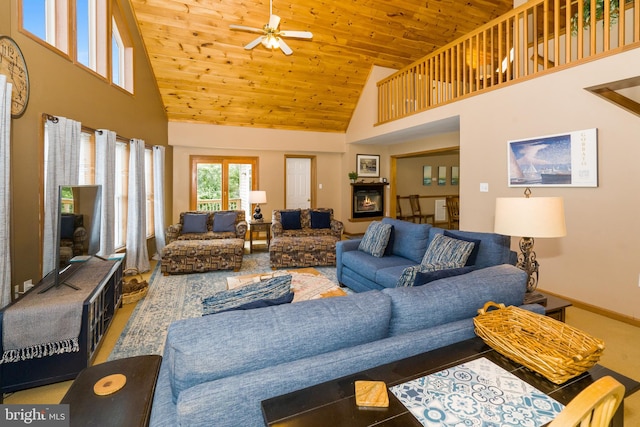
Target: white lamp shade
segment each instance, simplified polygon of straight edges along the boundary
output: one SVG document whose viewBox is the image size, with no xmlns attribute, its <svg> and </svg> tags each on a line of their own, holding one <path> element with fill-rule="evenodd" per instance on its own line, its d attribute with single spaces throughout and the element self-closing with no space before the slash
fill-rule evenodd
<svg viewBox="0 0 640 427">
<path fill-rule="evenodd" d="M 250 191 L 250 196 L 249 194 L 250 202 L 253 203 L 258 204 L 262 204 L 267 202 L 266 193 L 266 191 Z"/>
<path fill-rule="evenodd" d="M 563 199 L 559 197 L 522 197 L 518 198 L 496 198 L 496 206 L 494 232 L 504 235 L 537 238 L 549 238 L 562 237 L 566 235 L 566 230 Z"/>
</svg>

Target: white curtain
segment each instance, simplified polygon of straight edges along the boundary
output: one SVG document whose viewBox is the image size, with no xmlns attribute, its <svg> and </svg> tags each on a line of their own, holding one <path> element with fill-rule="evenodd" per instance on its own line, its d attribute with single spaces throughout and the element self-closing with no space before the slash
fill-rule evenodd
<svg viewBox="0 0 640 427">
<path fill-rule="evenodd" d="M 44 220 L 43 243 L 43 274 L 47 274 L 54 269 L 55 257 L 54 245 L 58 241 L 57 230 L 59 185 L 77 185 L 79 176 L 79 155 L 81 139 L 81 123 L 61 117 L 52 117 L 45 122 L 45 159 Z"/>
<path fill-rule="evenodd" d="M 100 248 L 99 255 L 107 257 L 115 251 L 115 170 L 116 148 L 116 133 L 105 129 L 96 131 L 95 183 L 102 186 L 101 220 L 100 229 Z"/>
<path fill-rule="evenodd" d="M 165 239 L 164 194 L 165 157 L 165 147 L 161 146 L 154 146 L 153 151 L 154 181 L 154 227 L 157 255 L 161 254 L 166 243 Z"/>
<path fill-rule="evenodd" d="M 0 308 L 4 307 L 11 302 L 11 290 L 12 286 L 11 277 L 10 229 L 11 231 L 10 204 L 11 193 L 10 182 L 10 137 L 11 115 L 11 104 L 12 84 L 7 82 L 6 76 L 0 74 L 0 285 Z"/>
<path fill-rule="evenodd" d="M 126 250 L 126 268 L 135 268 L 140 272 L 145 272 L 150 270 L 150 266 L 146 238 L 146 202 L 145 179 L 145 145 L 143 140 L 133 138 L 130 142 L 130 155 L 128 179 L 128 202 L 127 225 Z"/>
</svg>

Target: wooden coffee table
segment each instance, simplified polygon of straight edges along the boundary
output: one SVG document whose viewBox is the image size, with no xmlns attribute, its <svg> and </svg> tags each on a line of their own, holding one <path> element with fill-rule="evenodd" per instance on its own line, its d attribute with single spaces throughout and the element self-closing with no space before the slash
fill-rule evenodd
<svg viewBox="0 0 640 427">
<path fill-rule="evenodd" d="M 376 426 L 393 427 L 422 426 L 419 422 L 395 396 L 389 392 L 389 408 L 363 409 L 358 408 L 355 402 L 355 392 L 354 381 L 359 380 L 383 381 L 389 386 L 400 384 L 427 375 L 482 357 L 486 358 L 563 404 L 567 404 L 585 388 L 599 378 L 609 375 L 614 377 L 625 386 L 625 398 L 640 389 L 640 383 L 600 365 L 595 366 L 587 372 L 558 386 L 551 382 L 501 355 L 489 347 L 479 338 L 469 340 L 331 381 L 288 394 L 263 401 L 262 406 L 265 421 L 269 426 L 288 427 L 324 427 L 329 425 L 333 427 L 361 427 Z M 623 427 L 624 401 L 617 411 L 612 422 L 612 426 Z"/>
</svg>

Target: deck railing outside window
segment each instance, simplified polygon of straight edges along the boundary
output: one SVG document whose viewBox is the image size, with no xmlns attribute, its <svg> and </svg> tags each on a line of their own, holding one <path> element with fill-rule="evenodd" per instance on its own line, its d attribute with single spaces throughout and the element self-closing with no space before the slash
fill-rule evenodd
<svg viewBox="0 0 640 427">
<path fill-rule="evenodd" d="M 378 124 L 398 119 L 519 80 L 577 65 L 586 60 L 640 46 L 640 0 L 540 0 L 528 2 L 462 38 L 451 43 L 409 66 L 378 82 Z"/>
</svg>

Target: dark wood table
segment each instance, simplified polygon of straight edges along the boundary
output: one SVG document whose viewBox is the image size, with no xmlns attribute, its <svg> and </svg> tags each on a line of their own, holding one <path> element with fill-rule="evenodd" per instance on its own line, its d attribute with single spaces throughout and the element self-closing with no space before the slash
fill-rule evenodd
<svg viewBox="0 0 640 427">
<path fill-rule="evenodd" d="M 422 426 L 417 420 L 390 391 L 389 394 L 390 407 L 379 409 L 361 409 L 356 406 L 354 384 L 356 380 L 384 381 L 388 387 L 400 384 L 427 375 L 482 357 L 486 358 L 563 404 L 567 404 L 587 386 L 603 376 L 611 375 L 625 386 L 625 398 L 640 389 L 640 383 L 599 365 L 595 366 L 587 372 L 560 385 L 553 383 L 499 354 L 488 346 L 479 337 L 466 341 L 368 370 L 274 398 L 262 402 L 263 415 L 268 426 L 289 427 L 357 427 L 378 426 L 393 427 Z M 614 416 L 612 426 L 623 427 L 624 401 Z"/>
<path fill-rule="evenodd" d="M 540 292 L 543 295 L 547 298 L 545 305 L 544 303 L 545 311 L 546 315 L 562 322 L 565 322 L 566 312 L 565 314 L 566 308 L 572 306 L 571 302 L 558 297 Z"/>
<path fill-rule="evenodd" d="M 115 360 L 92 366 L 82 371 L 74 381 L 62 400 L 61 404 L 69 404 L 70 416 L 70 426 L 85 427 L 94 426 L 99 427 L 148 426 L 149 422 L 154 392 L 162 358 L 158 355 L 146 355 Z M 94 393 L 94 384 L 106 376 L 119 373 L 126 376 L 126 382 L 123 388 L 112 394 L 101 396 Z"/>
<path fill-rule="evenodd" d="M 250 221 L 249 226 L 250 248 L 250 254 L 253 250 L 254 233 L 258 233 L 262 232 L 266 233 L 266 244 L 267 250 L 270 244 L 271 230 L 271 221 Z"/>
</svg>

